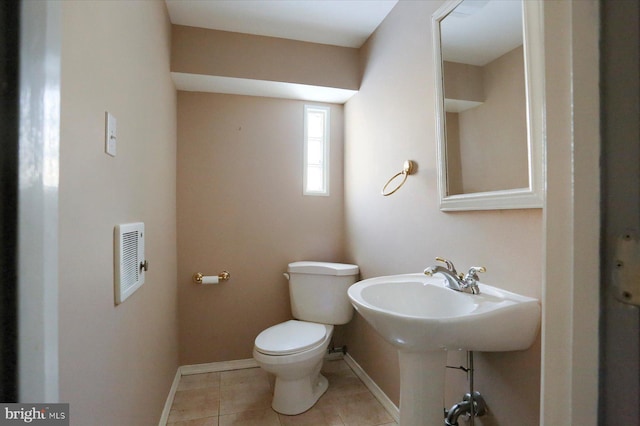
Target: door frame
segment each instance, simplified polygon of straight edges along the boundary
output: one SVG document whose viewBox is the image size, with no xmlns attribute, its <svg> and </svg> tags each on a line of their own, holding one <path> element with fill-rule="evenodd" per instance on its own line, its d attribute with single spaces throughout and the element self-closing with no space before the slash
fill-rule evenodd
<svg viewBox="0 0 640 426">
<path fill-rule="evenodd" d="M 61 1 L 20 1 L 20 99 L 18 225 L 18 325 L 19 329 L 18 362 L 19 402 L 57 403 L 59 399 L 58 336 L 58 196 L 59 174 L 60 106 Z"/>
</svg>

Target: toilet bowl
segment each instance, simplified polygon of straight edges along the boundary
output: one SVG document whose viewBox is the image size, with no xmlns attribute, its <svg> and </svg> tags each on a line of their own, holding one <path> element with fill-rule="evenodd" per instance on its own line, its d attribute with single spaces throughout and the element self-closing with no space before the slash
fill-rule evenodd
<svg viewBox="0 0 640 426">
<path fill-rule="evenodd" d="M 331 341 L 334 325 L 349 323 L 353 315 L 353 309 L 347 294 L 348 287 L 355 282 L 360 270 L 356 265 L 320 262 L 295 262 L 288 265 L 288 270 L 285 276 L 289 281 L 290 299 L 294 320 L 289 320 L 266 329 L 256 337 L 253 352 L 253 356 L 259 366 L 276 377 L 272 407 L 277 412 L 287 415 L 299 414 L 311 408 L 328 388 L 328 380 L 320 374 L 324 357 Z"/>
<path fill-rule="evenodd" d="M 253 355 L 259 366 L 276 377 L 272 407 L 276 411 L 282 414 L 289 415 L 299 414 L 311 408 L 328 388 L 328 380 L 319 373 L 333 333 L 333 326 L 295 320 L 291 320 L 266 329 L 256 337 Z"/>
</svg>

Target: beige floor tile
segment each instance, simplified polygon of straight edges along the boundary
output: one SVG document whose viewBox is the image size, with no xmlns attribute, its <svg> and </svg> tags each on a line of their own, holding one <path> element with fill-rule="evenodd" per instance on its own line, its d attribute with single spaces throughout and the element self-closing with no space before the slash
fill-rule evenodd
<svg viewBox="0 0 640 426">
<path fill-rule="evenodd" d="M 181 390 L 196 389 L 208 387 L 219 387 L 220 383 L 220 379 L 221 373 L 217 372 L 212 373 L 204 373 L 200 374 L 186 375 L 181 377 L 179 383 L 177 390 Z"/>
<path fill-rule="evenodd" d="M 260 410 L 244 411 L 244 412 L 226 415 L 221 415 L 219 418 L 219 426 L 280 426 L 278 415 L 271 409 L 264 409 Z"/>
<path fill-rule="evenodd" d="M 280 415 L 271 409 L 273 382 L 273 377 L 261 369 L 257 368 L 183 376 L 180 381 L 169 417 L 168 425 L 175 426 L 342 426 L 397 426 L 391 417 L 366 388 L 345 362 L 341 360 L 324 362 L 323 373 L 329 380 L 329 389 L 320 399 L 316 405 L 306 412 L 296 416 L 288 416 Z"/>
<path fill-rule="evenodd" d="M 293 416 L 288 416 L 279 414 L 279 417 L 281 426 L 345 426 L 336 410 L 324 408 L 316 404 L 316 405 L 309 410 L 301 414 Z"/>
<path fill-rule="evenodd" d="M 370 395 L 368 390 L 359 393 L 355 392 L 331 392 L 327 391 L 318 401 L 315 405 L 326 409 L 331 410 L 337 412 L 338 408 L 350 400 L 353 400 L 353 398 L 362 393 Z"/>
<path fill-rule="evenodd" d="M 272 392 L 267 373 L 263 370 L 258 368 L 254 368 L 224 372 L 222 372 L 221 377 L 220 415 L 244 412 L 251 410 L 270 409 L 272 398 Z"/>
<path fill-rule="evenodd" d="M 369 392 L 362 382 L 344 362 L 342 362 L 344 367 L 342 367 L 334 361 L 333 364 L 324 369 L 322 373 L 329 381 L 329 387 L 325 395 L 328 398 L 343 398 L 349 395 L 365 392 Z"/>
<path fill-rule="evenodd" d="M 334 360 L 325 360 L 322 367 L 322 373 L 332 373 L 342 371 L 347 371 L 352 372 L 351 368 L 346 364 L 346 362 L 341 359 Z"/>
<path fill-rule="evenodd" d="M 169 416 L 168 423 L 182 422 L 200 419 L 216 417 L 216 423 L 219 412 L 220 399 L 219 382 L 219 373 L 212 373 L 214 376 L 209 374 L 185 376 L 182 377 L 175 395 Z M 183 379 L 187 378 L 186 384 L 181 387 Z M 205 377 L 194 377 L 196 376 L 207 376 Z M 208 387 L 204 385 L 211 385 Z"/>
<path fill-rule="evenodd" d="M 201 419 L 210 417 L 214 417 L 218 415 L 218 407 L 195 407 L 182 410 L 172 408 L 169 414 L 168 420 L 168 424 L 193 420 Z"/>
<path fill-rule="evenodd" d="M 211 388 L 200 388 L 177 391 L 174 397 L 172 409 L 180 410 L 201 409 L 208 409 L 215 410 L 215 412 L 212 411 L 212 415 L 217 415 L 218 413 L 220 398 L 220 391 L 216 386 Z"/>
<path fill-rule="evenodd" d="M 180 421 L 172 423 L 167 423 L 167 426 L 218 426 L 218 420 L 217 416 L 213 417 L 210 417 L 199 419 Z"/>
<path fill-rule="evenodd" d="M 370 426 L 379 425 L 387 423 L 393 423 L 393 419 L 377 400 L 369 393 L 360 393 L 351 395 L 338 404 L 338 408 L 340 417 L 346 426 Z"/>
<path fill-rule="evenodd" d="M 222 388 L 233 387 L 240 385 L 268 384 L 269 380 L 268 373 L 260 368 L 250 368 L 248 369 L 244 369 L 221 372 L 220 380 L 220 384 Z"/>
<path fill-rule="evenodd" d="M 268 383 L 253 384 L 237 385 L 223 389 L 220 398 L 220 415 L 238 413 L 244 411 L 270 408 L 272 399 L 272 393 Z"/>
</svg>

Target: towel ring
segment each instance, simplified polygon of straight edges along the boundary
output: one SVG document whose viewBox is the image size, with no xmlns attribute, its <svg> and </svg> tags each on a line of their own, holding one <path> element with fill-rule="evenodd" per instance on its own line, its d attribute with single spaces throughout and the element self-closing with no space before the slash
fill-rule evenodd
<svg viewBox="0 0 640 426">
<path fill-rule="evenodd" d="M 408 176 L 414 173 L 416 169 L 416 166 L 414 162 L 410 160 L 405 160 L 403 170 L 391 177 L 383 187 L 381 192 L 383 196 L 388 196 L 393 194 L 403 186 L 406 181 Z M 393 181 L 401 175 L 403 176 L 403 178 L 399 185 L 392 190 L 386 193 L 387 188 L 391 183 Z"/>
</svg>

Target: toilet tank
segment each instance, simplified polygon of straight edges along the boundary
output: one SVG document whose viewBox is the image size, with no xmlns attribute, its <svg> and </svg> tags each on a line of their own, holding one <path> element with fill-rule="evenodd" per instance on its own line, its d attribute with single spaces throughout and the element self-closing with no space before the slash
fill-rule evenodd
<svg viewBox="0 0 640 426">
<path fill-rule="evenodd" d="M 354 311 L 347 294 L 348 287 L 357 281 L 359 276 L 359 269 L 357 265 L 322 262 L 301 261 L 288 264 L 289 290 L 293 317 L 300 320 L 332 325 L 347 324 L 351 319 Z"/>
</svg>

